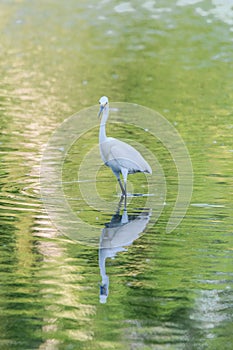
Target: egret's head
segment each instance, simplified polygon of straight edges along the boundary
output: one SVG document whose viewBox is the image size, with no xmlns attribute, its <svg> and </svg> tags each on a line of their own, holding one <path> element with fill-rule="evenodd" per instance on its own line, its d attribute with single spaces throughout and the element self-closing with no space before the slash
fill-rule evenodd
<svg viewBox="0 0 233 350">
<path fill-rule="evenodd" d="M 99 118 L 102 113 L 104 109 L 108 104 L 108 98 L 106 96 L 102 96 L 99 101 L 100 107 L 99 114 L 98 112 L 98 116 Z"/>
</svg>

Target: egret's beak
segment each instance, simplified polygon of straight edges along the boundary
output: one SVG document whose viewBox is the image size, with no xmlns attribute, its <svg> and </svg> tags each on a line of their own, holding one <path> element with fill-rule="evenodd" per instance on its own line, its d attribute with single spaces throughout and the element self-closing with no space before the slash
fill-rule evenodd
<svg viewBox="0 0 233 350">
<path fill-rule="evenodd" d="M 105 284 L 104 285 L 100 285 L 100 295 L 107 295 L 107 288 Z"/>
<path fill-rule="evenodd" d="M 100 117 L 103 111 L 104 107 L 103 105 L 100 105 L 100 109 L 98 115 L 98 119 Z"/>
</svg>

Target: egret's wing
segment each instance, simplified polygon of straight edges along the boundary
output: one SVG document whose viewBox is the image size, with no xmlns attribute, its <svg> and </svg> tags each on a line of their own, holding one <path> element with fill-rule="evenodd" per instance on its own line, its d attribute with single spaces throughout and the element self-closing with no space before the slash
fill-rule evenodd
<svg viewBox="0 0 233 350">
<path fill-rule="evenodd" d="M 109 156 L 110 156 L 109 160 L 114 160 L 118 162 L 119 166 L 125 168 L 129 170 L 129 172 L 134 172 L 138 171 L 152 173 L 151 167 L 149 165 L 146 161 L 136 149 L 130 145 L 126 143 L 116 139 L 111 139 L 110 142 L 110 151 Z"/>
</svg>

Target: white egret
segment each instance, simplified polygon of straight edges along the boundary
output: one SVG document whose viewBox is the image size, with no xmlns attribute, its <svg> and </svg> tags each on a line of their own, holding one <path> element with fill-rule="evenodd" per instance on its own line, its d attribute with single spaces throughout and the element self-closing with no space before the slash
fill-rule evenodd
<svg viewBox="0 0 233 350">
<path fill-rule="evenodd" d="M 152 174 L 152 170 L 150 166 L 138 151 L 130 145 L 117 139 L 110 137 L 106 137 L 106 124 L 109 114 L 109 106 L 108 99 L 105 95 L 99 99 L 100 108 L 98 116 L 102 116 L 100 124 L 99 135 L 99 145 L 100 149 L 101 157 L 105 164 L 106 165 L 111 168 L 119 183 L 123 196 L 127 197 L 126 187 L 128 174 L 133 174 L 137 172 L 140 172 Z M 124 181 L 124 187 L 120 178 L 121 173 Z"/>
</svg>

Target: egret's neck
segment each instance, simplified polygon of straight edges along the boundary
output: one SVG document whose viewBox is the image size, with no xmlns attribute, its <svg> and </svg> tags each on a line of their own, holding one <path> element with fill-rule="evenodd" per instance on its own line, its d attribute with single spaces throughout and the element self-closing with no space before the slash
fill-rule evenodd
<svg viewBox="0 0 233 350">
<path fill-rule="evenodd" d="M 109 112 L 109 107 L 110 106 L 106 105 L 103 111 L 103 112 L 100 125 L 99 134 L 99 142 L 102 143 L 105 141 L 106 141 L 107 136 L 106 135 L 106 123 L 108 118 Z"/>
</svg>

